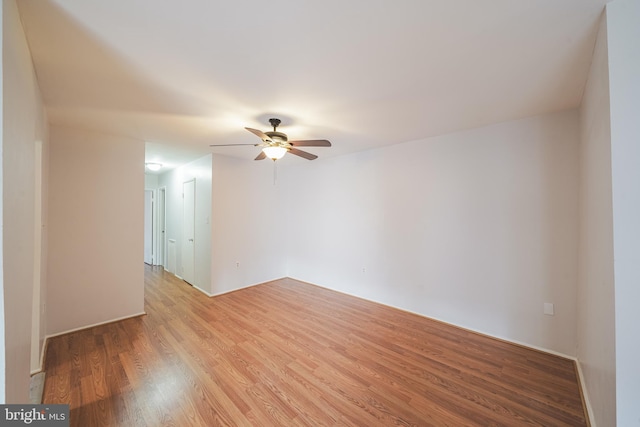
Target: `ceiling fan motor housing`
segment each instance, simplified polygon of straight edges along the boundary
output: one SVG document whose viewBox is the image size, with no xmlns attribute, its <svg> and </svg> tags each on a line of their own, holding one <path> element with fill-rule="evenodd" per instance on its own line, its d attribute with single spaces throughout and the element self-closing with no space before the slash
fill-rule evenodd
<svg viewBox="0 0 640 427">
<path fill-rule="evenodd" d="M 289 140 L 288 139 L 287 135 L 281 132 L 273 131 L 269 131 L 271 132 L 263 132 L 270 138 L 272 142 L 277 143 L 285 143 Z"/>
</svg>

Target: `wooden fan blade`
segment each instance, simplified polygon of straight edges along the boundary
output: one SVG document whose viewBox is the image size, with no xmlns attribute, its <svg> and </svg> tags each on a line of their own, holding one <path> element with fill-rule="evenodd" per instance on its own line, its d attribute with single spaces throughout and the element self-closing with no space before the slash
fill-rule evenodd
<svg viewBox="0 0 640 427">
<path fill-rule="evenodd" d="M 233 146 L 257 146 L 260 144 L 211 144 L 208 146 L 212 147 L 216 147 Z"/>
<path fill-rule="evenodd" d="M 327 140 L 300 140 L 298 141 L 289 141 L 289 143 L 293 146 L 297 146 L 318 147 L 331 147 L 331 143 Z"/>
<path fill-rule="evenodd" d="M 266 154 L 262 151 L 260 153 L 254 160 L 262 160 L 266 158 Z"/>
<path fill-rule="evenodd" d="M 309 160 L 313 160 L 319 157 L 315 155 L 304 151 L 293 148 L 290 148 L 288 152 L 295 155 L 302 157 Z"/>
<path fill-rule="evenodd" d="M 251 128 L 245 127 L 245 129 L 254 134 L 263 140 L 271 140 L 270 137 L 263 132 L 259 130 Z"/>
</svg>

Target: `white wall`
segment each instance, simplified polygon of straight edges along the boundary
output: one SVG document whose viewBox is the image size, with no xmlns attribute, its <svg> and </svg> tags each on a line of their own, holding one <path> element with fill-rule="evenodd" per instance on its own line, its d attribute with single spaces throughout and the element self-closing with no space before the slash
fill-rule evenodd
<svg viewBox="0 0 640 427">
<path fill-rule="evenodd" d="M 15 0 L 2 1 L 2 55 L 3 69 L 2 82 L 3 88 L 2 197 L 3 256 L 4 314 L 5 328 L 4 332 L 6 379 L 5 399 L 7 403 L 23 403 L 28 401 L 31 347 L 33 287 L 35 258 L 42 255 L 36 252 L 34 243 L 35 165 L 35 141 L 42 140 L 46 151 L 47 139 L 46 119 L 28 47 L 23 32 Z"/>
<path fill-rule="evenodd" d="M 285 273 L 283 242 L 286 235 L 287 219 L 282 215 L 283 195 L 279 185 L 274 185 L 273 163 L 244 160 L 223 156 L 208 155 L 191 163 L 159 175 L 158 187 L 167 187 L 167 239 L 175 239 L 177 243 L 177 266 L 182 265 L 181 249 L 182 221 L 182 184 L 191 179 L 196 178 L 196 280 L 194 285 L 208 295 L 215 295 L 283 277 Z"/>
<path fill-rule="evenodd" d="M 49 239 L 48 292 L 48 335 L 144 313 L 143 220 L 144 158 L 144 141 L 62 127 L 52 127 L 50 136 Z"/>
<path fill-rule="evenodd" d="M 640 0 L 617 0 L 607 5 L 607 20 L 610 86 L 612 186 L 613 198 L 613 241 L 615 288 L 616 398 L 617 426 L 640 426 L 640 311 L 638 307 L 640 300 L 640 13 Z"/>
<path fill-rule="evenodd" d="M 585 382 L 587 399 L 593 409 L 593 420 L 597 426 L 615 426 L 615 319 L 613 256 L 613 222 L 611 176 L 611 149 L 609 103 L 609 82 L 606 20 L 602 17 L 588 80 L 580 110 L 581 143 L 580 148 L 580 223 L 578 306 L 578 355 Z"/>
<path fill-rule="evenodd" d="M 195 179 L 195 189 L 196 193 L 195 208 L 195 279 L 194 286 L 208 294 L 211 293 L 211 197 L 212 156 L 209 155 L 158 176 L 158 188 L 166 187 L 166 230 L 167 240 L 172 239 L 176 240 L 177 257 L 176 264 L 178 271 L 174 272 L 177 276 L 181 276 L 182 256 L 181 250 L 183 217 L 183 202 L 182 195 L 184 182 Z"/>
<path fill-rule="evenodd" d="M 160 175 L 157 186 L 167 188 L 167 238 L 177 240 L 177 267 L 181 266 L 182 202 L 182 184 L 191 179 L 196 178 L 196 275 L 195 286 L 209 295 L 215 295 L 285 276 L 283 241 L 286 234 L 287 220 L 282 214 L 282 191 L 274 184 L 272 163 L 243 160 L 222 156 L 208 155 L 184 166 Z"/>
<path fill-rule="evenodd" d="M 145 174 L 145 187 L 143 188 L 153 190 L 158 188 L 159 175 L 147 174 Z"/>
<path fill-rule="evenodd" d="M 259 161 L 237 159 L 224 156 L 215 156 L 213 163 L 213 220 L 211 239 L 213 243 L 212 254 L 212 294 L 219 294 L 286 276 L 284 242 L 291 219 L 289 213 L 284 210 L 284 194 L 282 188 L 282 180 L 274 181 L 274 165 L 272 161 Z"/>
<path fill-rule="evenodd" d="M 289 276 L 443 320 L 464 327 L 569 355 L 575 355 L 577 256 L 577 177 L 578 121 L 576 112 L 572 111 L 504 123 L 350 155 L 320 160 L 289 168 L 282 174 L 289 184 L 289 206 L 286 216 L 289 244 L 287 250 Z M 543 302 L 555 303 L 555 316 L 543 315 Z"/>
</svg>

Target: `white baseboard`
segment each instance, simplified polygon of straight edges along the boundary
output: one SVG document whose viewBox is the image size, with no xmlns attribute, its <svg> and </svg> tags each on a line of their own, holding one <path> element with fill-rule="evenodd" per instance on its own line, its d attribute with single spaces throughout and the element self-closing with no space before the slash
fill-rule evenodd
<svg viewBox="0 0 640 427">
<path fill-rule="evenodd" d="M 206 294 L 212 297 L 218 296 L 234 292 L 242 289 L 246 289 L 252 287 L 267 283 L 287 278 L 285 277 L 279 277 L 281 278 L 277 278 L 259 282 L 257 283 L 250 284 L 237 288 L 212 294 Z"/>
<path fill-rule="evenodd" d="M 567 359 L 572 360 L 576 366 L 578 385 L 580 389 L 587 414 L 591 427 L 596 427 L 594 415 L 584 380 L 584 376 L 579 359 L 575 356 L 568 355 L 563 353 L 542 347 L 499 336 L 482 331 L 454 324 L 443 320 L 400 308 L 384 304 L 377 301 L 369 300 L 360 296 L 351 294 L 299 279 L 291 278 L 291 279 L 306 283 L 336 292 L 362 299 L 379 304 L 388 306 L 395 309 L 407 312 L 429 319 L 433 320 L 461 329 L 465 330 L 519 346 L 550 354 Z"/>
<path fill-rule="evenodd" d="M 193 288 L 204 294 L 209 297 L 215 296 L 214 295 L 207 292 L 199 287 L 194 285 Z"/>
<path fill-rule="evenodd" d="M 46 354 L 46 350 L 48 341 L 48 337 L 46 336 L 45 335 L 43 342 L 43 343 L 40 354 L 39 363 L 39 368 L 31 371 L 30 374 L 32 376 L 44 371 L 44 359 Z"/>
<path fill-rule="evenodd" d="M 569 355 L 549 349 L 492 334 L 482 331 L 458 325 L 436 318 L 428 316 L 408 310 L 392 306 L 337 290 L 296 278 L 291 279 L 306 283 L 340 293 L 390 307 L 449 325 L 458 328 L 516 345 L 543 352 L 574 361 L 576 368 L 579 385 L 591 427 L 596 427 L 593 411 L 588 395 L 580 362 L 577 357 Z M 40 360 L 40 369 L 32 371 L 31 376 L 43 371 L 44 356 L 46 351 L 47 341 L 50 338 L 75 332 L 86 329 L 136 317 L 146 315 L 146 311 L 135 314 L 69 330 L 46 336 L 42 349 Z M 238 288 L 213 294 L 207 292 L 196 286 L 192 286 L 198 291 L 210 297 L 218 296 L 285 278 L 277 278 L 270 280 L 248 285 Z M 174 274 L 178 279 L 183 280 L 180 276 Z"/>
<path fill-rule="evenodd" d="M 448 325 L 492 338 L 522 347 L 534 350 L 577 362 L 577 357 L 543 347 L 520 341 L 509 338 L 506 338 L 498 335 L 492 334 L 479 330 L 458 325 L 437 318 L 429 317 L 429 318 Z M 427 317 L 418 313 L 413 313 L 415 314 Z"/>
<path fill-rule="evenodd" d="M 421 313 L 398 307 L 387 304 L 377 301 L 365 298 L 361 296 L 341 291 L 307 281 L 295 278 L 291 278 L 291 279 L 316 286 L 364 300 L 416 315 L 421 317 L 439 322 L 453 327 L 471 332 L 523 347 L 524 347 L 550 354 L 575 361 L 578 359 L 574 356 L 568 355 L 557 351 L 504 337 L 486 332 L 481 330 L 459 325 L 454 323 Z"/>
<path fill-rule="evenodd" d="M 586 409 L 590 427 L 596 427 L 595 418 L 593 410 L 589 397 L 580 361 L 579 358 L 575 360 L 579 384 L 582 394 L 583 401 Z"/>
<path fill-rule="evenodd" d="M 145 315 L 147 313 L 143 311 L 138 313 L 109 320 L 93 324 L 80 327 L 49 335 L 46 336 L 46 339 L 79 331 L 91 328 L 116 322 Z"/>
</svg>

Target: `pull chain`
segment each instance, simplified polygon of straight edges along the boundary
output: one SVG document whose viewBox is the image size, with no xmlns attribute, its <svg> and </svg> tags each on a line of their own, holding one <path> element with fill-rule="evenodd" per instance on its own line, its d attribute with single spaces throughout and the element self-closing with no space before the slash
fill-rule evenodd
<svg viewBox="0 0 640 427">
<path fill-rule="evenodd" d="M 274 160 L 273 163 L 274 163 L 273 174 L 273 185 L 276 186 L 277 180 L 277 161 Z"/>
</svg>

